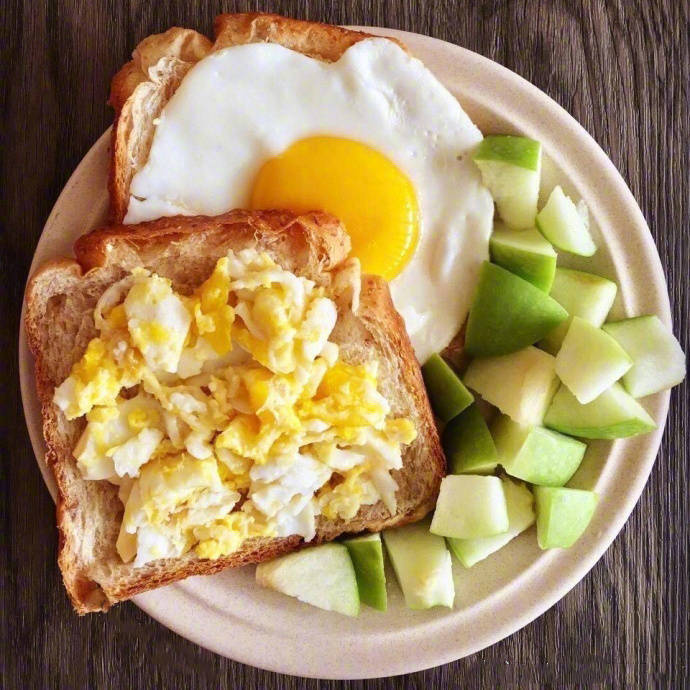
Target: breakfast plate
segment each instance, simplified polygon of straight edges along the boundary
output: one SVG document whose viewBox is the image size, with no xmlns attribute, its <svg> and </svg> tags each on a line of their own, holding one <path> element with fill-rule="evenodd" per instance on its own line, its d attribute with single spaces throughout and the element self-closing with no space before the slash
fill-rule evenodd
<svg viewBox="0 0 690 690">
<path fill-rule="evenodd" d="M 196 577 L 134 597 L 134 602 L 155 619 L 190 640 L 227 657 L 262 668 L 295 675 L 325 678 L 361 678 L 386 676 L 415 671 L 458 659 L 487 647 L 529 623 L 567 593 L 598 560 L 620 530 L 639 497 L 658 451 L 668 408 L 668 391 L 647 398 L 644 405 L 659 425 L 651 434 L 613 442 L 593 441 L 570 487 L 595 489 L 601 498 L 595 516 L 582 538 L 570 550 L 539 551 L 531 529 L 492 557 L 467 571 L 454 563 L 455 609 L 406 610 L 401 593 L 391 586 L 387 613 L 365 609 L 358 618 L 340 618 L 256 586 L 252 567 L 227 571 L 212 577 Z M 545 94 L 510 71 L 474 53 L 436 39 L 405 32 L 373 28 L 368 31 L 401 39 L 458 99 L 469 116 L 484 133 L 516 133 L 541 141 L 545 152 L 542 186 L 548 191 L 557 182 L 568 193 L 584 199 L 590 210 L 593 235 L 600 249 L 593 259 L 568 258 L 568 266 L 589 269 L 617 281 L 621 288 L 612 312 L 615 317 L 640 313 L 655 313 L 670 327 L 670 308 L 663 271 L 651 234 L 632 195 L 610 160 L 579 124 Z M 32 270 L 51 257 L 69 254 L 75 238 L 104 221 L 108 205 L 107 180 L 110 138 L 107 131 L 85 156 L 63 190 L 45 226 L 32 263 Z M 45 464 L 39 405 L 33 382 L 32 362 L 23 330 L 20 334 L 20 375 L 24 409 L 32 444 L 47 487 L 55 498 L 55 483 Z"/>
</svg>

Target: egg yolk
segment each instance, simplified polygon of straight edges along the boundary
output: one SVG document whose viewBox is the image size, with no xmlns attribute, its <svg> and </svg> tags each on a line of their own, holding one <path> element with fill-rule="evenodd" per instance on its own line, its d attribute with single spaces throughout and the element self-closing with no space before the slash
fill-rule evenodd
<svg viewBox="0 0 690 690">
<path fill-rule="evenodd" d="M 414 188 L 411 182 L 388 158 L 366 145 L 342 138 L 320 136 L 300 140 L 262 166 L 253 185 L 250 203 L 252 209 L 284 208 L 300 213 L 315 210 L 322 210 L 333 214 L 343 222 L 352 240 L 352 254 L 360 259 L 363 272 L 377 274 L 389 280 L 400 273 L 414 253 L 419 235 L 419 211 Z"/>
</svg>

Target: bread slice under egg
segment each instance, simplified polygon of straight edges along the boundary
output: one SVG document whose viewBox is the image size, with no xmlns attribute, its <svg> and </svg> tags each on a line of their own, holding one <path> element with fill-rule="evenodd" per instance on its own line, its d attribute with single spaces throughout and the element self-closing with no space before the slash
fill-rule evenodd
<svg viewBox="0 0 690 690">
<path fill-rule="evenodd" d="M 155 121 L 189 70 L 200 60 L 210 53 L 231 46 L 259 42 L 275 43 L 313 58 L 329 62 L 337 61 L 350 46 L 373 35 L 336 26 L 293 19 L 272 14 L 256 13 L 218 15 L 214 22 L 215 42 L 193 30 L 175 27 L 163 33 L 150 36 L 142 40 L 133 52 L 131 61 L 125 64 L 112 80 L 109 102 L 116 112 L 112 132 L 111 159 L 109 180 L 110 218 L 112 222 L 121 223 L 127 214 L 130 184 L 135 174 L 147 161 L 155 130 Z M 396 39 L 386 37 L 402 46 Z"/>
<path fill-rule="evenodd" d="M 78 613 L 106 610 L 114 603 L 150 589 L 193 575 L 215 573 L 226 568 L 265 561 L 301 546 L 301 537 L 250 539 L 237 552 L 217 560 L 203 560 L 190 553 L 180 558 L 155 561 L 140 568 L 122 562 L 115 547 L 123 511 L 115 486 L 106 481 L 84 481 L 71 453 L 85 425 L 84 419 L 68 421 L 52 400 L 55 387 L 65 379 L 91 339 L 97 335 L 93 319 L 94 306 L 105 289 L 139 265 L 171 279 L 176 290 L 189 293 L 209 276 L 219 256 L 251 246 L 267 251 L 275 261 L 287 269 L 322 284 L 338 306 L 338 319 L 331 338 L 340 345 L 342 359 L 353 363 L 376 358 L 380 367 L 380 390 L 390 402 L 393 414 L 412 418 L 419 437 L 403 451 L 403 469 L 392 473 L 398 483 L 397 513 L 391 516 L 382 503 L 363 507 L 350 521 L 318 519 L 315 543 L 332 540 L 342 534 L 378 530 L 420 519 L 433 508 L 446 464 L 417 362 L 401 318 L 393 307 L 386 281 L 374 276 L 362 276 L 360 303 L 356 314 L 351 309 L 351 296 L 339 287 L 337 278 L 350 249 L 350 239 L 338 220 L 327 214 L 315 212 L 299 216 L 283 211 L 233 211 L 217 217 L 172 217 L 135 225 L 107 227 L 83 236 L 75 244 L 76 260 L 62 259 L 46 263 L 29 281 L 26 296 L 26 324 L 29 346 L 35 358 L 35 370 L 47 449 L 46 460 L 57 482 L 58 560 L 69 595 Z"/>
</svg>

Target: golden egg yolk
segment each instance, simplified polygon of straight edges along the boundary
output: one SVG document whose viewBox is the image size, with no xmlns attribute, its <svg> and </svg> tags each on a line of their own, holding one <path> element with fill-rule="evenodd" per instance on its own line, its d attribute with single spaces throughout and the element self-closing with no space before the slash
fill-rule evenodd
<svg viewBox="0 0 690 690">
<path fill-rule="evenodd" d="M 333 214 L 343 222 L 352 240 L 352 254 L 360 259 L 363 272 L 377 274 L 389 280 L 400 273 L 414 253 L 419 235 L 419 212 L 414 188 L 411 182 L 389 159 L 369 146 L 343 138 L 318 136 L 297 141 L 281 154 L 267 161 L 260 170 L 253 186 L 250 203 L 252 209 L 287 209 L 300 213 L 319 209 Z"/>
</svg>

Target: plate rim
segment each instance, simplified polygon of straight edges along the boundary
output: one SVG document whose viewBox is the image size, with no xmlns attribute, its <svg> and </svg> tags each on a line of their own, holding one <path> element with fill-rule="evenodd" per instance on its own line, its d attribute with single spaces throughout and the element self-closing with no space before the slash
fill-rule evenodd
<svg viewBox="0 0 690 690">
<path fill-rule="evenodd" d="M 530 603 L 519 606 L 520 613 L 510 616 L 474 640 L 454 643 L 452 637 L 429 647 L 418 648 L 419 641 L 403 643 L 424 655 L 401 655 L 395 660 L 376 660 L 376 666 L 369 661 L 369 667 L 353 673 L 353 664 L 334 667 L 331 659 L 318 668 L 303 668 L 299 659 L 289 664 L 267 662 L 260 654 L 229 649 L 228 639 L 210 639 L 194 620 L 180 621 L 173 612 L 161 610 L 161 602 L 169 593 L 166 588 L 135 597 L 133 601 L 149 615 L 176 633 L 218 654 L 263 669 L 295 676 L 329 679 L 360 679 L 392 676 L 426 669 L 468 656 L 496 643 L 534 620 L 569 592 L 599 560 L 623 527 L 639 499 L 656 459 L 667 419 L 670 393 L 664 392 L 656 397 L 656 415 L 660 421 L 657 429 L 644 438 L 642 460 L 630 490 L 621 498 L 619 507 L 609 526 L 566 577 L 548 585 L 546 590 L 529 598 Z M 430 48 L 447 52 L 450 57 L 473 62 L 499 80 L 506 80 L 533 100 L 536 106 L 561 123 L 566 131 L 565 136 L 584 143 L 590 156 L 594 157 L 603 177 L 613 186 L 620 203 L 642 231 L 638 237 L 651 261 L 651 279 L 661 291 L 658 316 L 667 324 L 671 323 L 670 304 L 665 276 L 654 240 L 634 197 L 617 169 L 589 133 L 556 102 L 535 86 L 510 70 L 484 56 L 443 40 L 415 33 L 379 27 L 350 27 L 381 35 L 395 36 L 409 44 L 428 43 Z M 45 450 L 41 433 L 36 437 L 36 426 L 30 404 L 37 398 L 33 386 L 32 364 L 23 327 L 25 306 L 23 300 L 19 336 L 20 385 L 25 418 L 35 455 L 46 485 L 54 499 L 55 484 L 52 475 L 43 458 Z M 109 139 L 110 127 L 94 144 L 73 172 L 54 205 L 42 232 L 54 222 L 62 200 L 67 196 L 86 162 L 98 155 Z M 497 592 L 493 592 L 487 599 L 492 600 L 505 595 L 504 590 L 516 587 L 516 581 L 531 577 L 538 581 L 533 565 Z M 556 560 L 556 554 L 552 553 L 538 559 L 540 563 Z M 37 245 L 29 275 L 36 269 Z M 440 627 L 453 629 L 448 616 Z M 413 626 L 416 633 L 426 625 Z M 611 455 L 621 444 L 613 445 Z M 484 599 L 474 606 L 486 604 Z M 568 176 L 577 176 L 572 169 Z M 324 667 L 333 667 L 324 674 Z"/>
</svg>

